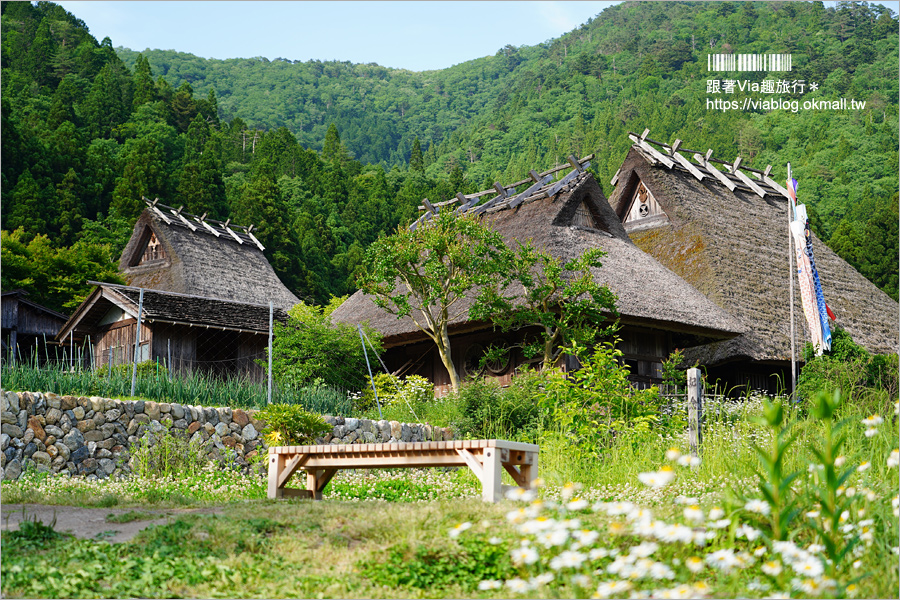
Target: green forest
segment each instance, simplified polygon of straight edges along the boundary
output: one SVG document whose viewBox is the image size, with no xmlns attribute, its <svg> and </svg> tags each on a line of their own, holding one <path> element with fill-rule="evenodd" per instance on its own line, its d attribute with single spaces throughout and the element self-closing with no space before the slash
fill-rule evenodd
<svg viewBox="0 0 900 600">
<path fill-rule="evenodd" d="M 2 2 L 2 288 L 27 290 L 32 300 L 69 313 L 90 290 L 87 279 L 117 281 L 117 261 L 146 197 L 244 225 L 254 224 L 276 273 L 297 296 L 318 305 L 355 290 L 355 274 L 370 243 L 415 217 L 422 197 L 437 201 L 527 177 L 529 169 L 546 170 L 564 162 L 567 155 L 595 154 L 591 169 L 606 192 L 631 143 L 626 134 L 649 128 L 654 139 L 714 151 L 717 157 L 761 168 L 771 163 L 774 179 L 783 180 L 790 161 L 817 235 L 881 289 L 898 298 L 898 19 L 889 9 L 863 2 L 813 3 L 699 2 L 625 3 L 611 7 L 568 34 L 535 46 L 503 46 L 495 54 L 437 71 L 413 72 L 370 64 L 255 58 L 215 60 L 172 51 L 118 49 L 108 37 L 98 42 L 83 21 L 52 2 Z M 864 110 L 718 111 L 706 108 L 708 78 L 758 81 L 787 78 L 807 82 L 805 91 L 783 95 L 790 99 L 853 99 L 867 102 Z M 707 73 L 708 54 L 791 53 L 792 72 Z"/>
</svg>

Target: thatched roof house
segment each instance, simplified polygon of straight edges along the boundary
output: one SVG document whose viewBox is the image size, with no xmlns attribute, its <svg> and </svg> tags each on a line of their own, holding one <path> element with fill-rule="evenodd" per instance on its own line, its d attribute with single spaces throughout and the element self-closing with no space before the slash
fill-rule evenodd
<svg viewBox="0 0 900 600">
<path fill-rule="evenodd" d="M 728 339 L 744 330 L 740 323 L 668 269 L 634 245 L 591 174 L 574 168 L 562 185 L 551 183 L 533 190 L 524 198 L 510 194 L 481 212 L 486 220 L 512 245 L 530 238 L 535 245 L 564 260 L 575 258 L 589 248 L 602 248 L 607 254 L 594 274 L 597 281 L 606 285 L 618 296 L 617 306 L 623 327 L 621 347 L 636 379 L 642 377 L 647 382 L 658 379 L 661 360 L 673 349 L 717 339 Z M 386 353 L 396 366 L 409 369 L 421 364 L 419 372 L 440 386 L 446 383 L 447 374 L 434 355 L 430 360 L 426 355 L 432 345 L 408 317 L 400 319 L 375 306 L 369 297 L 358 291 L 333 313 L 334 320 L 351 323 L 366 322 L 384 335 L 386 349 L 404 349 Z M 467 373 L 471 346 L 482 346 L 503 337 L 492 331 L 489 324 L 469 321 L 463 316 L 451 324 L 455 357 L 461 374 Z M 503 367 L 499 375 L 507 375 L 511 369 Z M 523 362 L 521 355 L 514 363 Z"/>
<path fill-rule="evenodd" d="M 608 201 L 636 245 L 670 269 L 743 324 L 747 331 L 737 337 L 690 349 L 687 355 L 707 367 L 733 365 L 719 373 L 732 383 L 750 383 L 753 387 L 766 388 L 767 375 L 790 363 L 790 335 L 788 261 L 788 202 L 786 191 L 765 172 L 741 167 L 739 158 L 731 164 L 697 152 L 649 140 L 646 130 L 643 136 L 630 135 L 634 143 L 613 182 L 617 187 Z M 898 348 L 897 304 L 816 238 L 812 237 L 815 257 L 826 301 L 837 316 L 837 324 L 849 332 L 856 341 L 874 353 L 896 352 Z M 795 288 L 795 319 L 799 351 L 806 336 L 798 292 Z"/>
<path fill-rule="evenodd" d="M 257 377 L 263 374 L 255 360 L 265 357 L 269 328 L 269 306 L 265 304 L 251 304 L 170 292 L 144 289 L 141 305 L 141 290 L 135 287 L 93 282 L 97 286 L 59 331 L 58 339 L 64 340 L 74 336 L 90 362 L 96 366 L 130 363 L 134 356 L 136 323 L 140 309 L 142 326 L 138 354 L 139 361 L 156 361 L 177 371 L 201 370 L 222 373 L 237 373 Z M 272 313 L 275 321 L 286 322 L 287 314 L 283 309 L 275 308 Z"/>
<path fill-rule="evenodd" d="M 284 286 L 263 254 L 263 247 L 252 233 L 253 226 L 245 227 L 190 214 L 147 200 L 148 205 L 135 224 L 132 236 L 122 254 L 119 267 L 129 285 L 133 286 L 252 304 L 267 304 L 271 299 L 276 307 L 289 308 L 300 301 Z"/>
</svg>

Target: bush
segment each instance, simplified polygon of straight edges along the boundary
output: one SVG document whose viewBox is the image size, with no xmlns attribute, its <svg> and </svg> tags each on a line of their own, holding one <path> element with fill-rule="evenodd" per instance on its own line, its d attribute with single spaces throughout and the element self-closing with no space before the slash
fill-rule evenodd
<svg viewBox="0 0 900 600">
<path fill-rule="evenodd" d="M 146 478 L 191 476 L 198 474 L 206 463 L 203 454 L 202 443 L 198 441 L 192 442 L 182 434 L 173 434 L 168 431 L 164 431 L 157 434 L 147 432 L 130 450 L 132 472 L 139 477 Z"/>
<path fill-rule="evenodd" d="M 410 375 L 404 378 L 385 373 L 380 373 L 374 377 L 375 386 L 380 404 L 385 407 L 401 403 L 416 406 L 434 399 L 433 384 L 424 377 L 417 375 Z M 375 395 L 370 385 L 364 389 L 360 399 L 360 407 L 364 409 L 375 407 Z"/>
<path fill-rule="evenodd" d="M 539 372 L 526 371 L 514 378 L 509 388 L 502 388 L 495 382 L 482 379 L 476 379 L 464 384 L 456 394 L 461 414 L 460 419 L 454 424 L 457 436 L 473 439 L 514 439 L 522 441 L 533 440 L 536 436 L 541 424 L 541 416 L 536 397 L 543 380 Z"/>
<path fill-rule="evenodd" d="M 320 382 L 328 386 L 350 390 L 361 390 L 368 383 L 367 364 L 359 333 L 355 327 L 345 324 L 331 322 L 329 315 L 339 302 L 336 298 L 327 308 L 297 304 L 289 312 L 289 322 L 285 325 L 279 324 L 275 326 L 273 346 L 273 375 L 278 384 L 293 388 L 302 388 Z M 380 334 L 366 327 L 365 333 L 377 350 L 381 350 Z M 369 350 L 369 359 L 377 362 L 377 357 Z"/>
<path fill-rule="evenodd" d="M 290 445 L 303 445 L 313 443 L 316 438 L 333 430 L 332 426 L 326 423 L 322 416 L 308 411 L 299 405 L 279 404 L 271 404 L 257 413 L 256 418 L 266 423 L 263 433 L 265 441 L 269 446 Z"/>
</svg>

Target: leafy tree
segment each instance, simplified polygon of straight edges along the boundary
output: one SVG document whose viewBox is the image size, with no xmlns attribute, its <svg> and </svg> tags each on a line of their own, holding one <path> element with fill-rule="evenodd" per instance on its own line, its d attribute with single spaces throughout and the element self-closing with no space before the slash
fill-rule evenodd
<svg viewBox="0 0 900 600">
<path fill-rule="evenodd" d="M 333 298 L 327 307 L 318 307 L 300 303 L 289 310 L 289 320 L 287 324 L 276 324 L 273 343 L 273 376 L 280 384 L 298 387 L 319 383 L 338 388 L 357 391 L 364 388 L 368 377 L 365 356 L 357 329 L 350 325 L 330 322 L 330 314 L 345 298 Z M 377 350 L 381 351 L 380 333 L 367 328 L 365 333 Z M 373 355 L 370 360 L 378 360 Z"/>
<path fill-rule="evenodd" d="M 523 293 L 507 298 L 498 295 L 475 307 L 473 316 L 477 318 L 489 317 L 505 331 L 538 328 L 541 334 L 533 341 L 524 343 L 523 352 L 527 358 L 542 356 L 542 369 L 549 369 L 554 366 L 566 347 L 593 347 L 602 337 L 611 335 L 618 327 L 609 322 L 609 317 L 616 315 L 615 296 L 607 287 L 595 282 L 591 269 L 601 268 L 600 258 L 605 254 L 601 249 L 588 249 L 578 258 L 565 262 L 545 251 L 535 248 L 529 240 L 518 248 L 512 272 L 515 279 L 522 287 Z"/>
<path fill-rule="evenodd" d="M 475 218 L 457 215 L 448 210 L 414 229 L 401 228 L 393 235 L 380 238 L 369 247 L 357 282 L 361 289 L 372 296 L 375 304 L 400 318 L 407 316 L 436 344 L 442 363 L 449 373 L 452 390 L 458 390 L 460 379 L 452 357 L 449 329 L 451 323 L 467 314 L 469 301 L 474 298 L 476 302 L 497 298 L 501 294 L 496 287 L 500 278 L 511 270 L 513 256 L 500 235 Z"/>
<path fill-rule="evenodd" d="M 91 280 L 125 284 L 118 272 L 118 254 L 108 245 L 92 244 L 80 241 L 67 248 L 54 248 L 46 235 L 29 236 L 20 228 L 12 232 L 3 230 L 0 234 L 0 259 L 3 265 L 0 285 L 4 290 L 20 288 L 25 290 L 34 301 L 60 312 L 68 312 L 77 307 L 94 287 L 86 282 Z"/>
<path fill-rule="evenodd" d="M 424 162 L 420 142 L 418 137 L 416 137 L 413 143 L 409 165 L 412 170 L 424 173 Z"/>
</svg>

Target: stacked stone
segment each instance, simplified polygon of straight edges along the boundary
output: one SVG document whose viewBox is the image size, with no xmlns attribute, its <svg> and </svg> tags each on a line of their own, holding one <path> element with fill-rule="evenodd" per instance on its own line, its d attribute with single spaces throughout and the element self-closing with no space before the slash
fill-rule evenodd
<svg viewBox="0 0 900 600">
<path fill-rule="evenodd" d="M 452 434 L 449 429 L 423 424 L 412 424 L 383 420 L 375 421 L 364 419 L 324 416 L 325 421 L 334 427 L 333 432 L 315 441 L 319 444 L 387 443 L 437 441 L 452 440 Z"/>
<path fill-rule="evenodd" d="M 260 434 L 266 425 L 255 418 L 256 411 L 226 408 L 216 408 L 147 401 L 126 401 L 96 397 L 61 396 L 51 393 L 0 391 L 0 468 L 5 479 L 17 479 L 26 468 L 55 473 L 63 472 L 95 478 L 123 475 L 129 472 L 129 449 L 142 440 L 153 445 L 163 435 L 184 435 L 201 448 L 209 460 L 238 467 L 247 473 L 253 458 L 268 450 Z M 326 422 L 333 426 L 333 431 L 316 440 L 317 444 L 386 443 L 452 440 L 451 430 L 428 425 L 325 416 Z"/>
</svg>

